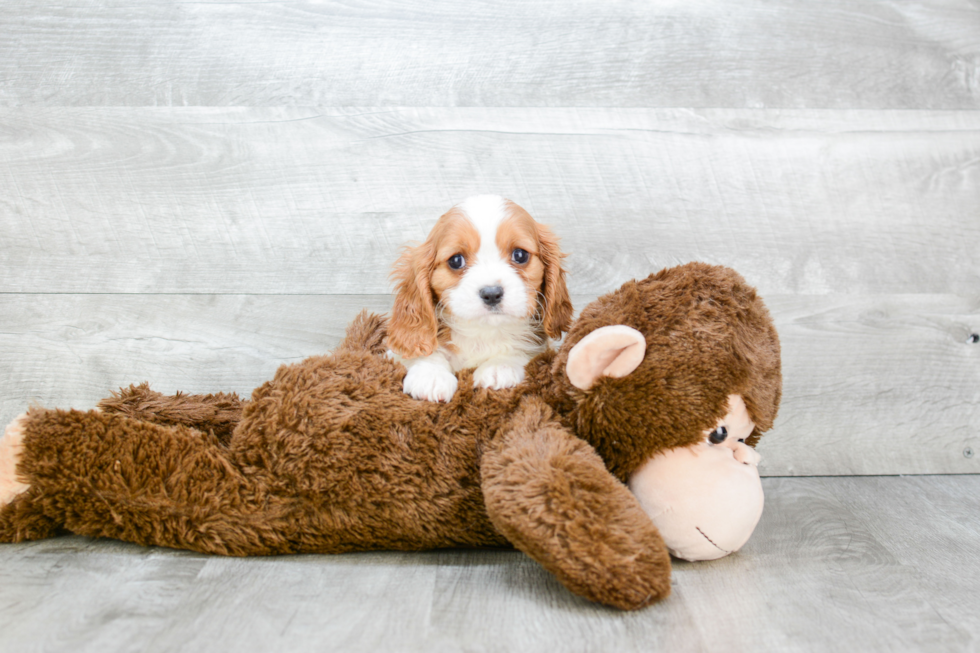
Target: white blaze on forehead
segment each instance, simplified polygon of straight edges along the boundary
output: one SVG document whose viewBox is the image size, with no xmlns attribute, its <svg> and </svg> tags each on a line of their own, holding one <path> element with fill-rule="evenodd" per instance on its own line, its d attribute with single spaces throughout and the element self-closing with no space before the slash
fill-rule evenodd
<svg viewBox="0 0 980 653">
<path fill-rule="evenodd" d="M 477 256 L 477 262 L 489 263 L 501 259 L 501 254 L 496 243 L 497 229 L 506 216 L 505 198 L 495 195 L 481 195 L 471 197 L 461 202 L 458 206 L 477 230 L 480 238 L 480 246 Z"/>
</svg>

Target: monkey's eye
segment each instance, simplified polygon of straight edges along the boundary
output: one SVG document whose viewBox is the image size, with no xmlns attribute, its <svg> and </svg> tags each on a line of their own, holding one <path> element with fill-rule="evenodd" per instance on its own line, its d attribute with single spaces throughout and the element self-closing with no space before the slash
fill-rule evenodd
<svg viewBox="0 0 980 653">
<path fill-rule="evenodd" d="M 456 270 L 462 269 L 465 265 L 465 261 L 464 257 L 460 254 L 456 254 L 448 259 L 448 264 L 451 269 Z"/>
<path fill-rule="evenodd" d="M 728 434 L 726 426 L 719 426 L 716 430 L 709 434 L 709 441 L 714 444 L 719 444 L 726 439 Z"/>
<path fill-rule="evenodd" d="M 512 253 L 512 259 L 515 263 L 520 264 L 528 263 L 527 262 L 529 259 L 529 253 L 521 248 L 515 248 Z"/>
</svg>

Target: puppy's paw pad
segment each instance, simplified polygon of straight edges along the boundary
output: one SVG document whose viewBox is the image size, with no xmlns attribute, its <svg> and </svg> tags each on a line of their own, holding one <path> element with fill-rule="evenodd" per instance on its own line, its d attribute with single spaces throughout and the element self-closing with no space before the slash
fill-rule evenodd
<svg viewBox="0 0 980 653">
<path fill-rule="evenodd" d="M 476 386 L 491 389 L 503 389 L 515 387 L 524 379 L 525 371 L 523 367 L 518 367 L 507 365 L 488 365 L 478 367 L 474 374 L 474 382 Z"/>
<path fill-rule="evenodd" d="M 28 489 L 29 485 L 22 482 L 16 474 L 16 468 L 22 454 L 24 430 L 27 417 L 26 413 L 14 419 L 6 428 L 3 435 L 0 439 L 0 507 L 8 504 L 18 495 Z"/>
<path fill-rule="evenodd" d="M 438 366 L 420 363 L 411 367 L 406 374 L 403 384 L 403 391 L 414 398 L 434 402 L 449 402 L 457 390 L 458 382 L 456 376 L 448 371 Z"/>
</svg>

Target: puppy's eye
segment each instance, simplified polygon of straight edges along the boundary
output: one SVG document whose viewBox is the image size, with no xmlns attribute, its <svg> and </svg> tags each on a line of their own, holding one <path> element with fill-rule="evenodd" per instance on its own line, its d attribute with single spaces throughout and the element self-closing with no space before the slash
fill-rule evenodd
<svg viewBox="0 0 980 653">
<path fill-rule="evenodd" d="M 714 431 L 709 435 L 709 441 L 715 444 L 719 444 L 726 439 L 728 434 L 726 426 L 720 426 Z"/>
<path fill-rule="evenodd" d="M 462 269 L 465 265 L 465 260 L 463 256 L 459 254 L 456 254 L 448 259 L 448 264 L 451 269 L 456 270 Z"/>
<path fill-rule="evenodd" d="M 529 253 L 523 249 L 517 248 L 512 252 L 512 259 L 516 264 L 522 264 L 526 263 L 529 259 Z"/>
</svg>

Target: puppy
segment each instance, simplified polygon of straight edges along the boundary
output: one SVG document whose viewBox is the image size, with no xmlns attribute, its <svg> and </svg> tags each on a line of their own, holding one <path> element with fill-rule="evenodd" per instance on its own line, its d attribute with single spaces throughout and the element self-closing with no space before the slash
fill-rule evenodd
<svg viewBox="0 0 980 653">
<path fill-rule="evenodd" d="M 525 376 L 524 366 L 532 357 L 548 348 L 548 338 L 559 338 L 569 327 L 572 313 L 558 241 L 549 228 L 536 222 L 522 207 L 500 196 L 486 195 L 469 198 L 442 215 L 423 244 L 405 249 L 391 273 L 396 283 L 396 296 L 388 330 L 388 345 L 391 354 L 408 368 L 402 389 L 413 397 L 430 401 L 450 401 L 457 388 L 456 371 L 475 367 L 474 384 L 479 387 L 498 389 L 516 386 Z"/>
</svg>

